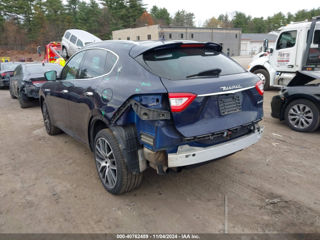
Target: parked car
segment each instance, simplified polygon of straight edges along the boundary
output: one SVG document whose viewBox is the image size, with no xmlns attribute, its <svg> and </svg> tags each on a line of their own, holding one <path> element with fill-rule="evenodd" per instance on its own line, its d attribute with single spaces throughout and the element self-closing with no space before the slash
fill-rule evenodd
<svg viewBox="0 0 320 240">
<path fill-rule="evenodd" d="M 296 77 L 288 84 L 288 86 L 281 89 L 280 94 L 273 97 L 271 102 L 272 114 L 271 112 L 272 117 L 280 119 L 285 121 L 288 126 L 292 129 L 296 131 L 303 132 L 311 132 L 316 130 L 319 128 L 320 120 L 320 75 L 314 72 L 303 72 L 303 82 L 301 79 L 298 72 Z"/>
<path fill-rule="evenodd" d="M 40 88 L 40 102 L 46 131 L 50 135 L 58 134 L 62 130 L 87 145 L 94 153 L 94 157 L 99 177 L 106 190 L 116 195 L 135 189 L 141 183 L 143 171 L 149 166 L 155 169 L 158 174 L 163 174 L 169 169 L 177 169 L 181 167 L 205 162 L 237 152 L 255 143 L 260 139 L 263 129 L 257 124 L 263 118 L 263 83 L 257 76 L 244 70 L 241 66 L 222 53 L 220 45 L 213 43 L 167 42 L 145 42 L 135 43 L 128 41 L 104 41 L 86 47 L 77 53 L 67 62 L 60 75 L 51 70 L 45 74 L 48 81 Z"/>
<path fill-rule="evenodd" d="M 10 94 L 12 98 L 18 98 L 21 108 L 25 108 L 31 106 L 32 100 L 39 99 L 39 90 L 41 85 L 46 82 L 44 75 L 44 73 L 50 70 L 54 70 L 60 72 L 62 68 L 59 64 L 54 64 L 48 63 L 44 64 L 40 63 L 26 63 L 24 64 L 20 64 L 15 68 L 13 77 L 10 78 L 10 85 L 9 83 Z"/>
<path fill-rule="evenodd" d="M 1 63 L 0 74 L 0 88 L 8 87 L 9 85 L 10 77 L 12 77 L 14 73 L 14 68 L 15 70 L 16 66 L 20 64 L 19 62 L 3 62 L 5 63 Z"/>
<path fill-rule="evenodd" d="M 65 33 L 62 39 L 62 56 L 67 59 L 68 58 L 74 54 L 80 49 L 88 44 L 101 41 L 101 39 L 85 31 L 76 29 L 70 29 L 65 32 Z"/>
</svg>

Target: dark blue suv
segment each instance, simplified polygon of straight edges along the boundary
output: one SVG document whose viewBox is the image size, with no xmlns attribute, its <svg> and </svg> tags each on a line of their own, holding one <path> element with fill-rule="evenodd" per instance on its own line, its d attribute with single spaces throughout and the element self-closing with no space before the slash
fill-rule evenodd
<svg viewBox="0 0 320 240">
<path fill-rule="evenodd" d="M 155 169 L 158 174 L 164 174 L 169 169 L 177 170 L 181 167 L 205 162 L 237 152 L 257 142 L 261 138 L 262 128 L 257 124 L 263 118 L 263 83 L 254 75 L 246 71 L 239 65 L 221 52 L 221 46 L 215 43 L 150 41 L 137 43 L 129 41 L 104 41 L 86 47 L 73 56 L 60 73 L 49 71 L 44 75 L 48 81 L 40 88 L 40 100 L 46 131 L 51 135 L 58 134 L 61 130 L 89 146 L 93 152 L 99 176 L 106 190 L 114 194 L 120 194 L 134 189 L 141 183 L 143 171 L 149 166 Z"/>
</svg>

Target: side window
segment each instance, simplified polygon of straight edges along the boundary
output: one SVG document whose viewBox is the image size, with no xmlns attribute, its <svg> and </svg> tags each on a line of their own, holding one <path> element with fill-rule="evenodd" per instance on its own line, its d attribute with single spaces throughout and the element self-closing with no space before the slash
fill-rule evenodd
<svg viewBox="0 0 320 240">
<path fill-rule="evenodd" d="M 111 52 L 108 51 L 107 54 L 107 59 L 105 71 L 107 73 L 109 73 L 112 69 L 116 63 L 118 58 L 116 55 Z"/>
<path fill-rule="evenodd" d="M 295 46 L 296 41 L 297 31 L 289 31 L 287 32 L 283 32 L 280 36 L 278 40 L 276 49 L 278 50 L 281 49 L 290 48 Z"/>
<path fill-rule="evenodd" d="M 70 39 L 70 40 L 74 45 L 76 43 L 77 39 L 77 37 L 73 35 L 72 35 Z"/>
<path fill-rule="evenodd" d="M 22 71 L 22 66 L 20 65 L 17 67 L 16 68 L 14 72 L 14 76 L 18 76 L 21 75 Z"/>
<path fill-rule="evenodd" d="M 314 37 L 313 42 L 315 44 L 320 44 L 320 30 L 316 30 L 314 33 Z"/>
<path fill-rule="evenodd" d="M 83 47 L 84 46 L 83 43 L 80 39 L 78 39 L 77 44 L 78 47 Z"/>
<path fill-rule="evenodd" d="M 94 50 L 88 50 L 85 59 L 84 63 L 82 65 L 80 74 L 80 78 L 83 79 L 87 78 L 91 78 L 103 75 L 109 73 L 113 67 L 117 60 L 117 56 L 112 53 L 108 51 Z"/>
<path fill-rule="evenodd" d="M 90 78 L 96 77 L 105 74 L 105 70 L 107 54 L 107 51 L 95 50 L 88 50 L 86 55 L 85 60 L 81 68 L 80 77 L 81 79 Z"/>
<path fill-rule="evenodd" d="M 70 32 L 66 32 L 64 36 L 66 39 L 69 39 L 71 34 Z"/>
<path fill-rule="evenodd" d="M 81 62 L 85 53 L 85 51 L 82 51 L 73 56 L 67 64 L 63 69 L 61 73 L 61 80 L 73 79 L 77 78 L 77 75 L 79 71 Z"/>
</svg>

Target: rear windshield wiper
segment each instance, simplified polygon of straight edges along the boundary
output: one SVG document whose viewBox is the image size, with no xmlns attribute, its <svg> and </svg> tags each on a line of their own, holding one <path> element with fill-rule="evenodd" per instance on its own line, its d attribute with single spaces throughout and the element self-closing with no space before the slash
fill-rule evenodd
<svg viewBox="0 0 320 240">
<path fill-rule="evenodd" d="M 216 68 L 214 69 L 208 70 L 200 72 L 199 73 L 186 76 L 186 78 L 199 77 L 212 77 L 210 76 L 218 77 L 220 74 L 222 70 L 220 68 Z"/>
</svg>

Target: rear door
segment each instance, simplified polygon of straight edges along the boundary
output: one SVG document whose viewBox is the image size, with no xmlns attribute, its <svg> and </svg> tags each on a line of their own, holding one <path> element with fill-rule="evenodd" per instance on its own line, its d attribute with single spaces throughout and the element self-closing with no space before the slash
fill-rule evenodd
<svg viewBox="0 0 320 240">
<path fill-rule="evenodd" d="M 150 51 L 142 55 L 137 60 L 143 64 L 151 71 L 160 77 L 169 94 L 168 93 L 174 124 L 179 132 L 186 137 L 198 136 L 233 128 L 243 125 L 249 124 L 262 118 L 263 113 L 262 108 L 262 92 L 260 95 L 256 87 L 256 83 L 260 80 L 254 75 L 247 72 L 238 64 L 221 53 L 205 47 L 193 47 L 190 45 L 181 45 L 180 47 L 172 49 L 165 49 L 157 51 Z"/>
</svg>

